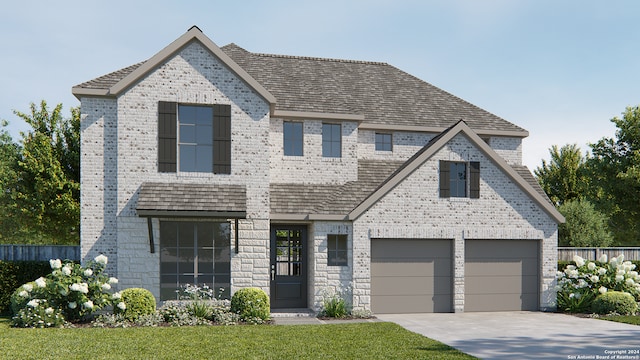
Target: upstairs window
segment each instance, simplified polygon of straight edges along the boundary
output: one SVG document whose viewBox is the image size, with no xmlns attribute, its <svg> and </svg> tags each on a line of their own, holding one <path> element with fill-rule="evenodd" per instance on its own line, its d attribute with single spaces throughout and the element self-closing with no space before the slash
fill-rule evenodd
<svg viewBox="0 0 640 360">
<path fill-rule="evenodd" d="M 284 156 L 303 156 L 303 123 L 299 122 L 283 122 L 283 140 Z"/>
<path fill-rule="evenodd" d="M 445 198 L 450 198 L 455 197 L 462 198 L 466 197 L 471 198 L 479 198 L 480 186 L 480 167 L 479 162 L 462 162 L 440 161 L 440 197 Z"/>
<path fill-rule="evenodd" d="M 452 162 L 449 163 L 450 167 L 450 197 L 467 197 L 467 163 L 462 163 Z"/>
<path fill-rule="evenodd" d="M 158 107 L 158 172 L 207 172 L 217 174 L 231 174 L 231 105 L 187 105 L 160 101 Z"/>
<path fill-rule="evenodd" d="M 341 157 L 341 124 L 328 124 L 326 123 L 322 125 L 322 151 L 323 157 L 332 157 L 337 158 Z"/>
<path fill-rule="evenodd" d="M 201 106 L 179 105 L 178 110 L 179 134 L 178 150 L 179 152 L 179 170 L 182 172 L 213 172 L 213 107 Z"/>
<path fill-rule="evenodd" d="M 375 150 L 378 151 L 392 151 L 392 134 L 386 133 L 376 133 L 375 136 Z"/>
</svg>

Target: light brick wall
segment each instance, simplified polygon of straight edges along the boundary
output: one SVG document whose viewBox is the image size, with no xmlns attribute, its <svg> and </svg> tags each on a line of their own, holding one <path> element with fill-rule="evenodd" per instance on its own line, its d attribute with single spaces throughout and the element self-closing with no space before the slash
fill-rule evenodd
<svg viewBox="0 0 640 360">
<path fill-rule="evenodd" d="M 362 159 L 403 161 L 408 159 L 428 143 L 436 134 L 409 132 L 393 132 L 392 139 L 392 151 L 375 151 L 375 134 L 377 131 L 372 130 L 359 130 L 358 137 L 358 157 Z M 378 132 L 387 133 L 389 132 L 379 131 Z"/>
<path fill-rule="evenodd" d="M 159 296 L 159 261 L 157 253 L 150 255 L 146 220 L 138 218 L 135 211 L 139 187 L 144 181 L 197 183 L 240 184 L 247 186 L 247 219 L 240 222 L 240 254 L 232 253 L 232 267 L 243 271 L 232 277 L 232 290 L 249 285 L 262 287 L 268 293 L 269 201 L 269 105 L 207 50 L 197 43 L 191 43 L 125 92 L 117 100 L 82 99 L 83 127 L 82 131 L 83 147 L 83 229 L 81 241 L 84 257 L 104 251 L 110 258 L 110 263 L 122 267 L 116 276 L 121 277 L 120 287 L 144 286 Z M 170 101 L 193 104 L 230 104 L 232 113 L 232 172 L 229 176 L 200 173 L 157 173 L 157 113 L 158 101 Z M 158 232 L 155 238 L 158 247 L 160 236 Z"/>
<path fill-rule="evenodd" d="M 80 230 L 82 242 L 81 251 L 81 258 L 83 263 L 92 259 L 99 254 L 107 255 L 109 261 L 105 271 L 111 275 L 117 274 L 116 216 L 117 212 L 116 203 L 118 185 L 117 178 L 116 138 L 117 136 L 116 101 L 112 99 L 82 98 L 81 103 L 81 183 L 81 225 Z"/>
<path fill-rule="evenodd" d="M 496 152 L 499 155 L 510 165 L 522 165 L 522 138 L 506 137 L 495 137 L 491 137 L 489 144 Z"/>
<path fill-rule="evenodd" d="M 411 157 L 432 139 L 432 138 L 438 134 L 410 132 L 393 132 L 392 139 L 393 144 L 391 152 L 375 150 L 375 132 L 390 133 L 385 131 L 363 130 L 358 130 L 358 159 L 364 159 L 387 160 L 405 160 Z M 522 138 L 495 136 L 489 139 L 489 145 L 508 163 L 512 165 L 522 165 Z"/>
<path fill-rule="evenodd" d="M 138 218 L 135 211 L 139 186 L 144 182 L 243 184 L 247 190 L 247 218 L 239 221 L 239 254 L 235 253 L 235 228 L 232 220 L 231 243 L 232 291 L 249 286 L 259 286 L 269 293 L 270 276 L 269 183 L 339 184 L 357 180 L 357 159 L 407 160 L 436 134 L 409 132 L 394 132 L 392 152 L 375 152 L 375 130 L 358 130 L 356 122 L 342 121 L 342 158 L 322 158 L 322 120 L 304 120 L 304 157 L 283 156 L 282 119 L 269 119 L 269 105 L 207 50 L 192 42 L 116 99 L 82 98 L 81 219 L 81 241 L 83 262 L 103 253 L 109 257 L 108 273 L 120 278 L 120 287 L 146 287 L 159 297 L 159 255 L 150 253 L 146 219 Z M 556 225 L 493 165 L 462 136 L 459 136 L 355 222 L 314 222 L 309 225 L 309 305 L 318 311 L 324 291 L 353 285 L 353 304 L 356 309 L 370 309 L 370 238 L 375 237 L 445 238 L 454 240 L 455 256 L 454 287 L 456 312 L 464 308 L 464 241 L 482 235 L 488 238 L 543 239 L 541 304 L 544 308 L 552 303 L 556 260 L 555 245 L 557 237 Z M 230 104 L 232 109 L 232 173 L 228 175 L 196 173 L 157 173 L 157 112 L 158 100 L 194 104 Z M 439 159 L 482 162 L 481 199 L 439 199 L 437 193 Z M 343 234 L 349 235 L 349 267 L 327 267 L 327 234 Z M 489 144 L 510 164 L 518 165 L 522 162 L 521 138 L 492 137 Z M 159 221 L 154 219 L 155 247 L 159 249 Z"/>
<path fill-rule="evenodd" d="M 370 309 L 370 240 L 375 237 L 454 239 L 454 308 L 456 312 L 464 311 L 464 241 L 473 238 L 491 239 L 537 239 L 542 241 L 541 268 L 542 281 L 540 303 L 542 309 L 552 308 L 554 299 L 553 291 L 556 263 L 557 226 L 553 220 L 504 175 L 504 173 L 471 144 L 464 136 L 458 135 L 388 194 L 355 221 L 353 226 L 354 290 L 354 305 L 358 308 Z M 479 161 L 481 165 L 480 199 L 457 198 L 445 199 L 439 198 L 439 160 L 464 161 Z"/>
<path fill-rule="evenodd" d="M 356 122 L 341 122 L 342 138 L 342 158 L 326 158 L 322 156 L 322 120 L 311 120 L 297 121 L 304 123 L 303 127 L 304 139 L 303 148 L 304 156 L 284 156 L 283 143 L 283 119 L 273 118 L 270 124 L 270 177 L 272 183 L 342 184 L 348 181 L 357 180 L 358 132 Z"/>
</svg>

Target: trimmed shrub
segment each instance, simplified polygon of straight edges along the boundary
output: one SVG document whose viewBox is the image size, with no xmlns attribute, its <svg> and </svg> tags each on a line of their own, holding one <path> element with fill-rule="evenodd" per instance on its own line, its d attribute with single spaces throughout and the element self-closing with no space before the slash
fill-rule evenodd
<svg viewBox="0 0 640 360">
<path fill-rule="evenodd" d="M 123 315 L 125 319 L 132 321 L 135 320 L 141 316 L 154 314 L 156 310 L 156 300 L 152 293 L 149 290 L 141 288 L 127 288 L 119 293 L 119 296 L 115 296 L 121 300 L 114 307 L 114 313 Z"/>
<path fill-rule="evenodd" d="M 608 291 L 608 292 L 598 295 L 593 302 L 592 307 L 592 312 L 599 314 L 607 314 L 614 313 L 622 315 L 632 315 L 636 313 L 638 309 L 638 305 L 632 295 L 628 293 L 617 291 Z"/>
<path fill-rule="evenodd" d="M 261 289 L 253 287 L 249 288 L 244 288 L 237 291 L 233 294 L 231 301 L 231 311 L 238 314 L 243 321 L 253 322 L 257 319 L 264 321 L 270 319 L 270 303 L 269 298 L 265 292 Z"/>
<path fill-rule="evenodd" d="M 45 276 L 50 273 L 51 269 L 48 261 L 0 261 L 0 314 L 6 315 L 10 313 L 11 296 L 21 285 L 41 277 Z"/>
</svg>

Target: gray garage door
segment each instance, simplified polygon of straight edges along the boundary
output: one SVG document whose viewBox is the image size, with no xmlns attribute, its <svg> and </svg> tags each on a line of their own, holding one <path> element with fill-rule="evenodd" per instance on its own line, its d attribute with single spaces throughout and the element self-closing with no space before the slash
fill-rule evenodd
<svg viewBox="0 0 640 360">
<path fill-rule="evenodd" d="M 386 313 L 413 313 L 436 312 L 452 312 L 452 240 L 390 239 L 373 239 L 371 246 L 371 293 L 372 311 L 379 314 Z"/>
<path fill-rule="evenodd" d="M 478 311 L 501 311 L 538 310 L 539 292 L 539 256 L 538 241 L 512 240 L 467 240 L 465 246 L 465 311 L 469 312 Z"/>
</svg>

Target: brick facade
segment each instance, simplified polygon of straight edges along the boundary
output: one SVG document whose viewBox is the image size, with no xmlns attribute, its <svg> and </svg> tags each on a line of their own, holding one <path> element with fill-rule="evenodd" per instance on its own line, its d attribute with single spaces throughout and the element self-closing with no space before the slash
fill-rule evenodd
<svg viewBox="0 0 640 360">
<path fill-rule="evenodd" d="M 553 291 L 557 260 L 556 245 L 557 237 L 557 226 L 553 220 L 529 199 L 523 196 L 522 191 L 505 176 L 503 172 L 462 135 L 458 135 L 399 185 L 373 206 L 354 222 L 353 247 L 354 269 L 354 307 L 367 309 L 370 305 L 370 265 L 369 263 L 371 238 L 454 239 L 454 311 L 464 312 L 464 241 L 475 239 L 491 239 L 538 240 L 542 242 L 540 307 L 544 309 L 552 309 L 554 296 Z M 439 198 L 438 160 L 463 161 L 479 161 L 481 165 L 481 180 L 480 199 L 458 198 Z"/>
<path fill-rule="evenodd" d="M 358 179 L 358 160 L 407 160 L 438 134 L 427 132 L 393 131 L 393 152 L 375 151 L 375 130 L 359 130 L 359 122 L 331 120 L 342 124 L 342 158 L 322 158 L 322 119 L 294 119 L 304 124 L 304 157 L 283 156 L 282 118 L 272 117 L 269 103 L 201 43 L 196 41 L 188 44 L 115 98 L 83 96 L 81 100 L 82 171 L 81 226 L 82 257 L 85 262 L 101 253 L 109 257 L 108 273 L 120 279 L 119 288 L 145 287 L 159 298 L 160 284 L 159 254 L 150 252 L 147 221 L 136 214 L 137 193 L 142 182 L 234 184 L 246 186 L 246 218 L 238 221 L 239 249 L 235 248 L 235 225 L 231 220 L 231 291 L 255 285 L 270 293 L 270 184 L 344 184 Z M 553 308 L 556 259 L 557 226 L 553 219 L 528 197 L 482 152 L 464 136 L 458 135 L 395 188 L 353 221 L 295 220 L 308 226 L 308 306 L 318 311 L 325 293 L 348 288 L 353 292 L 352 303 L 355 309 L 369 310 L 371 305 L 370 270 L 371 238 L 388 238 L 452 239 L 454 243 L 454 311 L 464 311 L 464 243 L 471 239 L 535 239 L 541 241 L 541 269 L 540 304 L 542 309 Z M 231 175 L 197 173 L 158 173 L 158 104 L 159 100 L 193 104 L 231 104 L 232 154 Z M 481 165 L 481 199 L 443 199 L 438 196 L 438 160 L 461 161 L 479 161 Z M 492 136 L 488 142 L 495 152 L 513 166 L 522 163 L 522 139 L 515 136 Z M 349 266 L 327 266 L 327 237 L 328 233 L 348 235 Z M 152 220 L 156 250 L 160 247 L 159 218 Z"/>
</svg>

